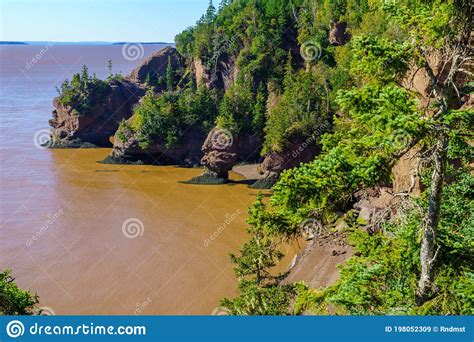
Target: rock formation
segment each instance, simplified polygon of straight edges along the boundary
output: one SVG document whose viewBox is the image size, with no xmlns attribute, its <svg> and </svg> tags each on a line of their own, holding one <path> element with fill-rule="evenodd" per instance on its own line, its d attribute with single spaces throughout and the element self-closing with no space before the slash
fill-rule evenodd
<svg viewBox="0 0 474 342">
<path fill-rule="evenodd" d="M 155 82 L 159 76 L 165 77 L 168 62 L 170 62 L 173 70 L 177 70 L 183 67 L 185 64 L 183 57 L 179 54 L 175 48 L 167 47 L 155 52 L 148 57 L 133 70 L 126 78 L 131 82 L 142 85 L 145 84 L 147 77 L 150 77 Z M 162 91 L 164 87 L 156 86 L 157 91 Z"/>
<path fill-rule="evenodd" d="M 214 88 L 227 90 L 235 81 L 238 74 L 238 70 L 235 64 L 235 61 L 227 55 L 223 55 L 214 63 L 216 63 L 215 67 L 210 70 L 207 69 L 200 59 L 195 59 L 192 64 L 192 69 L 196 80 L 198 85 L 202 83 L 209 88 Z"/>
<path fill-rule="evenodd" d="M 89 110 L 80 113 L 73 107 L 65 106 L 60 103 L 60 97 L 55 98 L 53 102 L 54 108 L 53 117 L 49 122 L 52 128 L 52 142 L 51 147 L 55 148 L 70 147 L 107 147 L 112 145 L 111 138 L 117 130 L 122 119 L 129 119 L 133 114 L 133 107 L 145 93 L 144 82 L 149 75 L 153 81 L 165 75 L 169 60 L 173 68 L 177 68 L 184 63 L 176 49 L 168 47 L 154 53 L 134 69 L 129 75 L 122 79 L 116 79 L 109 81 L 105 92 L 94 91 L 89 95 L 91 106 Z"/>
<path fill-rule="evenodd" d="M 374 233 L 380 229 L 380 223 L 385 220 L 390 218 L 396 211 L 394 206 L 400 198 L 395 196 L 391 188 L 381 187 L 375 187 L 362 190 L 355 193 L 354 196 L 357 201 L 353 207 L 358 212 L 357 223 L 361 225 L 365 225 L 367 232 Z"/>
<path fill-rule="evenodd" d="M 419 196 L 423 190 L 420 176 L 418 172 L 420 157 L 420 147 L 415 146 L 397 160 L 395 164 L 392 168 L 393 188 L 394 193 L 408 193 L 413 196 Z"/>
<path fill-rule="evenodd" d="M 318 147 L 310 142 L 297 142 L 295 141 L 290 143 L 288 148 L 283 152 L 278 153 L 272 152 L 266 155 L 261 167 L 262 178 L 256 182 L 250 187 L 258 189 L 269 189 L 276 183 L 282 171 L 298 166 L 302 163 L 311 162 L 319 151 Z"/>
<path fill-rule="evenodd" d="M 59 97 L 55 98 L 53 102 L 55 109 L 53 112 L 53 118 L 48 122 L 52 127 L 52 143 L 51 147 L 55 148 L 70 147 L 93 147 L 98 146 L 102 147 L 111 146 L 110 137 L 114 134 L 118 127 L 121 120 L 129 118 L 132 115 L 133 107 L 144 94 L 145 90 L 133 83 L 125 80 L 110 82 L 105 93 L 98 96 L 94 91 L 91 95 L 92 101 L 92 105 L 90 109 L 83 113 L 78 113 L 75 108 L 61 105 Z"/>
<path fill-rule="evenodd" d="M 228 182 L 229 171 L 233 168 L 237 161 L 252 161 L 258 158 L 261 142 L 258 138 L 247 135 L 238 135 L 234 138 L 233 134 L 226 129 L 214 127 L 209 133 L 201 149 L 204 155 L 200 162 L 204 167 L 204 173 L 192 179 L 187 183 L 196 184 L 222 184 Z"/>
<path fill-rule="evenodd" d="M 145 149 L 140 147 L 137 135 L 127 128 L 115 134 L 114 139 L 114 146 L 111 154 L 102 161 L 103 163 L 118 164 L 141 164 L 164 165 L 174 164 L 186 167 L 193 167 L 199 165 L 199 161 L 202 156 L 200 148 L 201 143 L 205 137 L 205 133 L 198 129 L 191 128 L 185 133 L 173 147 L 167 148 L 163 142 L 157 141 L 151 143 Z"/>
</svg>

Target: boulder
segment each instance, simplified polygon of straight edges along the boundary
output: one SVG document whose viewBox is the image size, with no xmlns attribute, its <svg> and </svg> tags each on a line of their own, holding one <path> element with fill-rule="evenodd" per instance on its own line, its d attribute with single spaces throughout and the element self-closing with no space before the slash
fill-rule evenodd
<svg viewBox="0 0 474 342">
<path fill-rule="evenodd" d="M 354 194 L 357 202 L 353 206 L 358 212 L 358 216 L 356 222 L 360 225 L 365 225 L 368 232 L 373 233 L 380 229 L 380 222 L 391 217 L 395 210 L 393 206 L 398 199 L 393 193 L 392 188 L 382 187 L 375 187 L 362 190 Z"/>
</svg>

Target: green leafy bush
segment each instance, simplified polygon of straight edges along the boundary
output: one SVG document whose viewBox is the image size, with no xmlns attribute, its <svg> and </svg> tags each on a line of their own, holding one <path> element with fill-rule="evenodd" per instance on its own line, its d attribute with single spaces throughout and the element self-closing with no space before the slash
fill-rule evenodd
<svg viewBox="0 0 474 342">
<path fill-rule="evenodd" d="M 37 313 L 38 296 L 34 295 L 27 291 L 21 289 L 15 284 L 14 279 L 11 275 L 11 270 L 6 270 L 0 273 L 0 315 L 31 315 Z"/>
</svg>

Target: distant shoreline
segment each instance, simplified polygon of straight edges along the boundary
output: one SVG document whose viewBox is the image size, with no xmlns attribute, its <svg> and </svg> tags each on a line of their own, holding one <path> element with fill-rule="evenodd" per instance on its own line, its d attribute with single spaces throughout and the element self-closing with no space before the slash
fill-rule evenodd
<svg viewBox="0 0 474 342">
<path fill-rule="evenodd" d="M 24 42 L 8 41 L 0 41 L 0 45 L 29 45 L 29 44 Z"/>
</svg>

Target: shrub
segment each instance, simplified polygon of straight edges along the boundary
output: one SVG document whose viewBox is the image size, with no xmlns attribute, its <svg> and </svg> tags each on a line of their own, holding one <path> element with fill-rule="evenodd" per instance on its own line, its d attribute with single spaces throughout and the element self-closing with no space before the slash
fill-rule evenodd
<svg viewBox="0 0 474 342">
<path fill-rule="evenodd" d="M 37 312 L 38 296 L 34 295 L 27 291 L 21 289 L 15 284 L 14 279 L 11 275 L 11 270 L 6 270 L 0 273 L 0 315 L 31 315 Z"/>
</svg>

